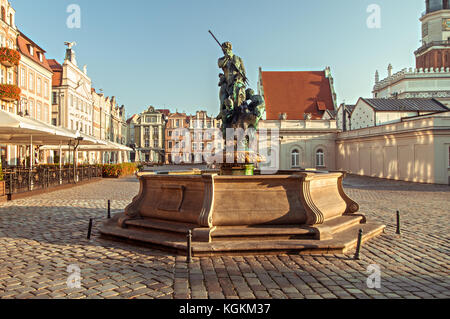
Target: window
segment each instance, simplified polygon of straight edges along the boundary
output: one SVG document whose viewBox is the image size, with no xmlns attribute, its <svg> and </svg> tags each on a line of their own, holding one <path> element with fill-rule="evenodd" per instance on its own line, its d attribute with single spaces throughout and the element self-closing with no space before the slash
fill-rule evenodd
<svg viewBox="0 0 450 319">
<path fill-rule="evenodd" d="M 73 131 L 74 128 L 74 124 L 72 119 L 71 121 L 71 128 Z"/>
<path fill-rule="evenodd" d="M 45 104 L 44 107 L 44 122 L 48 122 L 49 114 L 49 106 Z"/>
<path fill-rule="evenodd" d="M 21 86 L 24 88 L 26 88 L 26 73 L 25 68 L 21 68 L 20 74 L 22 75 L 20 75 L 21 79 Z"/>
<path fill-rule="evenodd" d="M 168 148 L 171 149 L 172 147 L 172 143 L 170 140 L 168 143 Z"/>
<path fill-rule="evenodd" d="M 49 97 L 49 85 L 47 81 L 45 81 L 44 84 L 44 97 L 47 98 Z"/>
<path fill-rule="evenodd" d="M 293 150 L 291 154 L 291 164 L 292 168 L 299 167 L 300 165 L 300 155 L 298 150 Z"/>
<path fill-rule="evenodd" d="M 8 74 L 7 72 L 8 76 L 7 83 L 9 84 L 13 84 L 13 73 L 12 71 L 8 71 Z"/>
<path fill-rule="evenodd" d="M 4 7 L 2 5 L 1 12 L 1 19 L 6 22 L 6 12 Z"/>
<path fill-rule="evenodd" d="M 150 144 L 148 139 L 146 139 L 145 142 L 145 148 L 149 148 L 149 146 Z"/>
<path fill-rule="evenodd" d="M 324 164 L 324 153 L 322 149 L 318 149 L 320 150 L 317 150 L 316 155 L 316 166 L 318 167 L 322 167 L 326 166 Z"/>
<path fill-rule="evenodd" d="M 0 83 L 3 84 L 5 83 L 5 70 L 3 69 L 1 69 L 0 76 Z"/>
<path fill-rule="evenodd" d="M 41 120 L 41 115 L 42 117 L 41 110 L 41 103 L 39 102 L 37 102 L 36 107 L 36 119 Z"/>
<path fill-rule="evenodd" d="M 34 77 L 33 73 L 29 73 L 29 89 L 30 91 L 34 91 Z"/>
<path fill-rule="evenodd" d="M 42 94 L 41 87 L 42 84 L 41 79 L 39 76 L 37 79 L 36 86 L 37 94 L 40 95 Z"/>
<path fill-rule="evenodd" d="M 450 147 L 449 145 L 448 152 L 448 157 L 449 155 L 448 162 L 449 160 L 448 165 L 449 169 L 450 167 Z"/>
<path fill-rule="evenodd" d="M 35 113 L 34 110 L 34 101 L 29 101 L 28 106 L 29 104 L 29 113 L 32 118 L 33 118 Z"/>
<path fill-rule="evenodd" d="M 30 44 L 29 47 L 29 52 L 32 57 L 34 54 L 34 49 Z"/>
</svg>

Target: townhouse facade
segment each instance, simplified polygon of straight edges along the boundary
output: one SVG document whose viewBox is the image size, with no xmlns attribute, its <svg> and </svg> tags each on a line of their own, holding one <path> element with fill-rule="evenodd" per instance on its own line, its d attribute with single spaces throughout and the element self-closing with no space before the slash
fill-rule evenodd
<svg viewBox="0 0 450 319">
<path fill-rule="evenodd" d="M 15 24 L 15 11 L 7 0 L 1 0 L 0 3 L 1 7 L 0 16 L 0 87 L 0 101 L 2 110 L 14 113 L 17 112 L 18 104 L 17 102 L 20 98 L 20 89 L 17 84 L 17 73 L 19 62 L 21 58 L 20 54 L 17 50 L 17 39 L 19 35 L 19 32 Z M 15 165 L 17 162 L 17 149 L 15 146 L 7 145 L 0 145 L 0 153 L 1 163 L 4 164 Z"/>
<path fill-rule="evenodd" d="M 91 79 L 88 77 L 86 65 L 82 71 L 78 66 L 74 50 L 69 46 L 66 51 L 66 55 L 62 65 L 53 59 L 49 60 L 50 66 L 54 73 L 52 82 L 53 106 L 53 120 L 57 125 L 84 133 L 88 135 L 93 135 L 93 106 L 91 90 Z"/>
<path fill-rule="evenodd" d="M 208 115 L 206 111 L 197 111 L 195 115 L 189 116 L 189 127 L 191 143 L 191 149 L 192 153 L 191 158 L 191 162 L 196 163 L 206 163 L 208 154 L 214 151 L 222 148 L 223 140 L 216 138 L 217 134 L 220 130 L 221 122 L 215 118 Z"/>
<path fill-rule="evenodd" d="M 176 163 L 181 161 L 181 158 L 173 158 L 180 153 L 177 148 L 185 148 L 185 144 L 177 146 L 177 143 L 183 143 L 179 137 L 176 132 L 181 129 L 188 130 L 189 128 L 189 119 L 186 113 L 181 113 L 177 112 L 169 115 L 165 131 L 165 163 L 168 164 Z M 184 158 L 186 160 L 190 159 L 190 155 Z"/>
<path fill-rule="evenodd" d="M 164 134 L 166 123 L 166 118 L 163 112 L 154 108 L 152 105 L 147 110 L 131 118 L 129 122 L 134 127 L 134 142 L 137 152 L 141 157 L 137 160 L 145 162 L 159 163 L 163 163 L 165 158 L 164 151 L 165 153 L 164 144 Z"/>
</svg>

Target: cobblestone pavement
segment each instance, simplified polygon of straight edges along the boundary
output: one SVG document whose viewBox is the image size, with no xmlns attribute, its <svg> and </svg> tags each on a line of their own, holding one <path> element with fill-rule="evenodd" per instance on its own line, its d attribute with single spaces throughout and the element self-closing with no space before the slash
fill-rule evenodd
<svg viewBox="0 0 450 319">
<path fill-rule="evenodd" d="M 113 212 L 120 212 L 138 191 L 138 182 L 134 179 L 104 180 L 91 184 L 7 203 L 0 204 L 0 298 L 235 298 L 450 298 L 449 245 L 450 187 L 446 186 L 414 184 L 350 176 L 345 179 L 346 192 L 360 204 L 369 219 L 381 221 L 387 225 L 386 233 L 363 245 L 361 261 L 353 261 L 352 254 L 326 256 L 320 255 L 304 256 L 292 255 L 272 256 L 195 258 L 191 265 L 186 265 L 185 258 L 148 248 L 132 246 L 99 238 L 98 227 L 106 213 L 107 199 L 111 199 Z M 375 263 L 381 268 L 381 288 L 368 289 L 366 282 L 368 276 L 367 267 Z M 81 271 L 81 289 L 71 289 L 67 287 L 68 265 L 77 265 Z M 402 237 L 395 235 L 395 210 L 401 211 Z M 92 240 L 86 239 L 89 218 L 95 218 Z"/>
</svg>

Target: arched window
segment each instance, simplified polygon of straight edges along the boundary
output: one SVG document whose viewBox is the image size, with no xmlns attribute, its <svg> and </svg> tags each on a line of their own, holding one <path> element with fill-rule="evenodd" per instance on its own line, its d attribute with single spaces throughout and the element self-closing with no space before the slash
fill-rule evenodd
<svg viewBox="0 0 450 319">
<path fill-rule="evenodd" d="M 324 161 L 324 153 L 322 149 L 320 149 L 316 151 L 316 167 L 323 167 L 325 166 Z"/>
<path fill-rule="evenodd" d="M 291 156 L 291 166 L 292 168 L 299 167 L 300 165 L 300 154 L 298 150 L 296 149 L 292 151 Z"/>
</svg>

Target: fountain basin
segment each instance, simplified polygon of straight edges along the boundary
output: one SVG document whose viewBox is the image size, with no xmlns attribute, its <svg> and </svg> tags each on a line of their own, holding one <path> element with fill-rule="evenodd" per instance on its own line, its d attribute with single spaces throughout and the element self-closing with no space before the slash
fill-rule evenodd
<svg viewBox="0 0 450 319">
<path fill-rule="evenodd" d="M 162 247 L 182 253 L 186 251 L 186 234 L 191 229 L 193 236 L 192 248 L 194 256 L 222 254 L 246 254 L 300 252 L 345 252 L 356 244 L 357 232 L 361 227 L 364 231 L 364 241 L 383 231 L 384 226 L 376 223 L 368 223 L 364 215 L 358 213 L 359 205 L 346 195 L 341 184 L 345 173 L 339 172 L 330 173 L 294 172 L 288 175 L 222 176 L 214 174 L 190 175 L 144 175 L 139 177 L 140 191 L 123 213 L 119 214 L 104 224 L 101 230 L 102 235 L 110 238 L 123 239 L 143 244 Z"/>
</svg>

